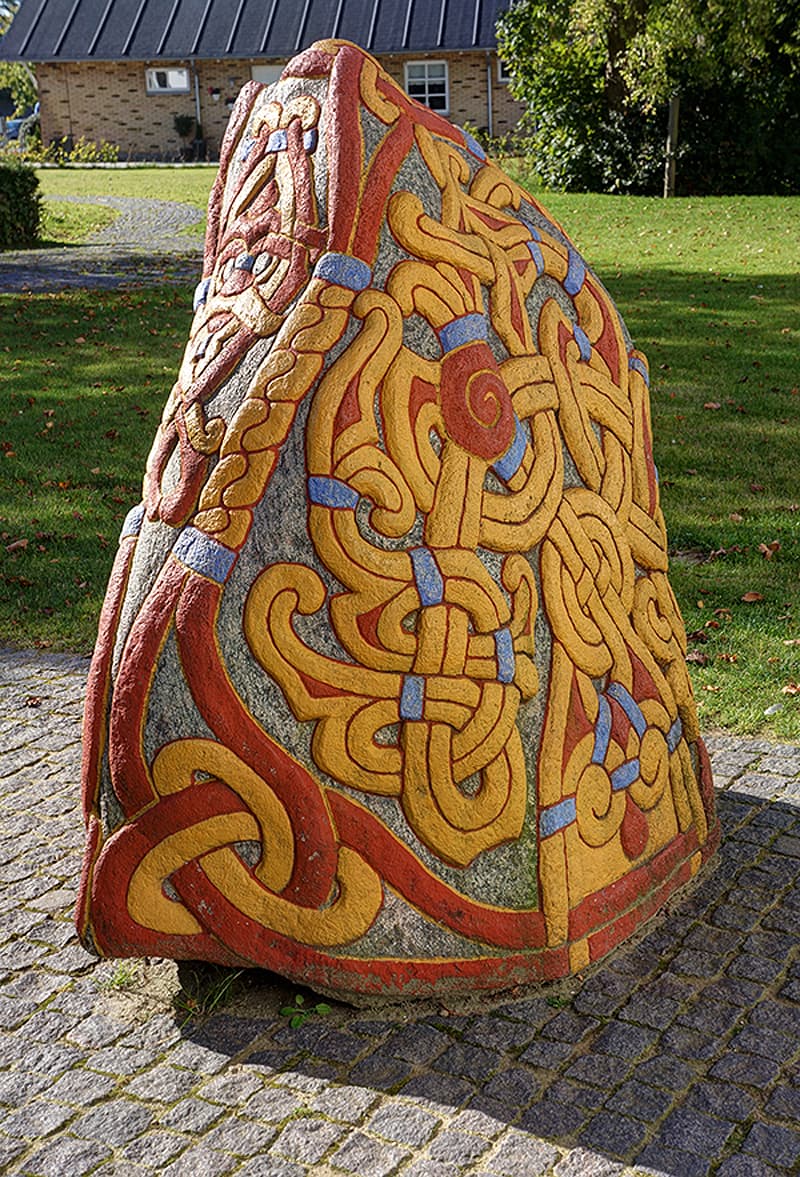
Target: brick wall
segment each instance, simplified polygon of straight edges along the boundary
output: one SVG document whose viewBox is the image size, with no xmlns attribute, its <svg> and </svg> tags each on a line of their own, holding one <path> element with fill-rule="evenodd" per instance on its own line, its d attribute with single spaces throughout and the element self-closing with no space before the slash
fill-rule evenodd
<svg viewBox="0 0 800 1177">
<path fill-rule="evenodd" d="M 151 95 L 145 90 L 145 63 L 90 63 L 43 64 L 36 67 L 41 105 L 42 136 L 45 142 L 66 137 L 108 141 L 120 147 L 120 158 L 178 159 L 182 143 L 172 124 L 175 114 L 195 114 L 195 92 L 187 94 Z M 203 61 L 197 64 L 202 129 L 211 158 L 217 157 L 232 103 L 242 85 L 250 79 L 252 60 Z M 450 119 L 459 125 L 467 122 L 481 129 L 487 129 L 487 64 L 484 52 L 442 55 L 448 61 L 450 89 Z M 496 56 L 491 57 L 494 134 L 501 135 L 513 128 L 523 108 L 511 99 L 506 86 L 498 82 Z M 381 63 L 400 84 L 404 86 L 404 57 L 382 56 Z M 212 90 L 219 90 L 219 99 L 212 98 Z M 161 63 L 185 66 L 185 62 Z"/>
</svg>

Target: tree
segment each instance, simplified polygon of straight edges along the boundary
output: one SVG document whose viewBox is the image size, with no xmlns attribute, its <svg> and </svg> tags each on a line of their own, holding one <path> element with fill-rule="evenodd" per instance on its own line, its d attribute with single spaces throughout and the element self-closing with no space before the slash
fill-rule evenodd
<svg viewBox="0 0 800 1177">
<path fill-rule="evenodd" d="M 9 90 L 14 101 L 16 113 L 22 113 L 36 102 L 37 90 L 35 77 L 30 67 L 23 63 L 0 62 L 0 88 Z M 0 36 L 6 32 L 19 6 L 20 0 L 0 0 Z"/>
<path fill-rule="evenodd" d="M 512 78 L 512 91 L 529 106 L 534 142 L 545 179 L 563 186 L 652 188 L 659 169 L 659 147 L 667 106 L 671 104 L 674 128 L 679 96 L 727 85 L 744 92 L 751 83 L 762 86 L 765 68 L 796 76 L 800 59 L 800 0 L 517 0 L 498 23 L 498 46 Z"/>
</svg>

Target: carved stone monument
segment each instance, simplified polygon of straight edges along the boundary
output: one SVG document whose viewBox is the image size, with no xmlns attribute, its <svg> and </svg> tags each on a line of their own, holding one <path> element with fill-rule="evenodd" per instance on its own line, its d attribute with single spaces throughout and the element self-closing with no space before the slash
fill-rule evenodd
<svg viewBox="0 0 800 1177">
<path fill-rule="evenodd" d="M 320 42 L 291 62 L 276 86 L 247 85 L 233 111 L 211 200 L 205 262 L 190 339 L 148 460 L 143 502 L 127 518 L 100 625 L 86 709 L 83 787 L 88 840 L 77 922 L 85 946 L 106 956 L 153 955 L 263 966 L 337 996 L 404 996 L 498 988 L 579 971 L 629 935 L 696 872 L 718 841 L 709 770 L 684 662 L 685 633 L 667 577 L 666 541 L 651 447 L 647 368 L 604 289 L 559 226 L 461 131 L 406 96 L 372 58 L 351 44 Z"/>
</svg>

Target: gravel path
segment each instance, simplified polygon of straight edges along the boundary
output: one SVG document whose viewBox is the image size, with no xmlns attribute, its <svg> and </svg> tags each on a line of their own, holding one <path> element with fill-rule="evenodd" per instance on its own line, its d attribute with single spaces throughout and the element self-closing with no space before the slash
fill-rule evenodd
<svg viewBox="0 0 800 1177">
<path fill-rule="evenodd" d="M 119 210 L 120 216 L 81 245 L 36 250 L 10 251 L 0 254 L 0 292 L 51 290 L 70 288 L 107 288 L 134 283 L 164 281 L 177 282 L 194 281 L 200 274 L 203 240 L 181 232 L 204 218 L 202 211 L 184 204 L 143 198 L 81 197 L 58 197 L 59 202 L 100 204 Z"/>
</svg>

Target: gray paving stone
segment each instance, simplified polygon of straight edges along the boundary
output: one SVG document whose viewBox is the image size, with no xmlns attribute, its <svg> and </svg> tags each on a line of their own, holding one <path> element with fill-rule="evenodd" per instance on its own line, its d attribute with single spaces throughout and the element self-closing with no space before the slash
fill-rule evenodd
<svg viewBox="0 0 800 1177">
<path fill-rule="evenodd" d="M 449 1164 L 454 1168 L 471 1164 L 484 1154 L 490 1146 L 490 1141 L 484 1139 L 471 1133 L 467 1133 L 450 1128 L 446 1128 L 429 1144 L 428 1151 L 431 1158 L 445 1164 Z"/>
<path fill-rule="evenodd" d="M 148 1128 L 153 1119 L 152 1114 L 148 1109 L 132 1100 L 117 1099 L 92 1109 L 71 1125 L 71 1131 L 78 1137 L 98 1140 L 117 1148 L 129 1142 Z"/>
<path fill-rule="evenodd" d="M 247 1101 L 242 1108 L 244 1114 L 251 1118 L 265 1121 L 269 1123 L 278 1123 L 297 1113 L 301 1109 L 309 1106 L 306 1100 L 292 1090 L 281 1087 L 267 1087 L 255 1092 Z M 313 1098 L 322 1099 L 328 1091 L 324 1090 Z M 326 1115 L 325 1107 L 318 1107 L 319 1111 Z M 370 1093 L 374 1101 L 375 1096 Z"/>
<path fill-rule="evenodd" d="M 51 1085 L 51 1081 L 47 1076 L 40 1074 L 31 1074 L 20 1069 L 0 1075 L 0 1104 L 9 1107 L 18 1107 L 45 1090 Z"/>
<path fill-rule="evenodd" d="M 436 1027 L 423 1023 L 403 1026 L 389 1037 L 384 1047 L 390 1054 L 405 1061 L 419 1063 L 428 1063 L 444 1052 L 451 1042 L 450 1037 Z"/>
<path fill-rule="evenodd" d="M 538 1095 L 542 1088 L 542 1079 L 528 1068 L 520 1066 L 506 1066 L 482 1086 L 482 1095 L 487 1098 L 507 1107 L 515 1109 L 521 1109 L 529 1105 Z"/>
<path fill-rule="evenodd" d="M 716 1172 L 716 1177 L 774 1177 L 780 1171 L 753 1156 L 738 1155 L 726 1159 Z"/>
<path fill-rule="evenodd" d="M 233 1157 L 205 1148 L 201 1145 L 185 1152 L 163 1170 L 164 1177 L 219 1177 L 230 1172 L 237 1167 L 238 1161 Z"/>
<path fill-rule="evenodd" d="M 573 1055 L 575 1049 L 573 1043 L 555 1042 L 538 1039 L 531 1043 L 521 1055 L 519 1060 L 532 1066 L 547 1069 L 557 1070 L 562 1063 Z"/>
<path fill-rule="evenodd" d="M 440 1070 L 447 1074 L 475 1081 L 481 1081 L 496 1071 L 503 1061 L 499 1053 L 468 1043 L 459 1042 L 450 1046 L 446 1052 L 434 1061 L 433 1065 L 436 1070 Z"/>
<path fill-rule="evenodd" d="M 757 1123 L 752 1126 L 742 1146 L 743 1152 L 752 1154 L 759 1159 L 786 1169 L 793 1169 L 800 1158 L 800 1129 L 792 1129 L 777 1125 L 765 1123 Z"/>
<path fill-rule="evenodd" d="M 4 1129 L 12 1136 L 19 1136 L 34 1140 L 51 1135 L 70 1121 L 76 1114 L 74 1109 L 40 1100 L 29 1104 L 5 1118 Z"/>
<path fill-rule="evenodd" d="M 171 1132 L 152 1130 L 144 1133 L 132 1141 L 122 1150 L 122 1154 L 127 1161 L 159 1172 L 182 1152 L 193 1143 L 191 1138 Z"/>
<path fill-rule="evenodd" d="M 61 1076 L 50 1088 L 47 1094 L 48 1098 L 67 1104 L 84 1107 L 107 1097 L 117 1085 L 117 1078 L 107 1075 L 101 1075 L 85 1069 L 74 1069 Z"/>
<path fill-rule="evenodd" d="M 761 1056 L 741 1052 L 729 1051 L 713 1064 L 708 1073 L 713 1078 L 757 1088 L 762 1088 L 772 1082 L 780 1072 L 780 1064 L 774 1060 Z"/>
<path fill-rule="evenodd" d="M 458 1108 L 476 1093 L 476 1087 L 467 1081 L 451 1076 L 428 1072 L 413 1078 L 401 1088 L 402 1097 L 411 1098 L 418 1102 L 422 1101 L 435 1108 L 445 1107 L 449 1110 Z"/>
<path fill-rule="evenodd" d="M 737 1122 L 746 1121 L 756 1108 L 756 1100 L 750 1093 L 733 1084 L 705 1081 L 697 1084 L 691 1089 L 686 1100 L 686 1106 L 709 1115 Z"/>
<path fill-rule="evenodd" d="M 592 1042 L 591 1051 L 611 1055 L 633 1061 L 646 1053 L 658 1039 L 658 1033 L 654 1030 L 629 1023 L 611 1022 L 602 1030 Z"/>
<path fill-rule="evenodd" d="M 578 1146 L 578 1148 L 572 1150 L 554 1166 L 553 1173 L 554 1177 L 619 1177 L 623 1172 L 623 1165 Z"/>
<path fill-rule="evenodd" d="M 25 1162 L 25 1172 L 40 1177 L 65 1177 L 65 1173 L 72 1177 L 81 1177 L 89 1173 L 110 1155 L 110 1149 L 105 1145 L 96 1141 L 77 1140 L 65 1137 L 53 1141 L 37 1151 Z"/>
<path fill-rule="evenodd" d="M 630 1068 L 626 1061 L 606 1055 L 596 1055 L 588 1054 L 581 1057 L 571 1064 L 566 1071 L 566 1077 L 606 1089 L 619 1083 L 626 1077 Z"/>
<path fill-rule="evenodd" d="M 292 1162 L 284 1161 L 270 1157 L 257 1157 L 245 1163 L 237 1172 L 237 1177 L 304 1177 L 309 1172 L 306 1168 Z"/>
<path fill-rule="evenodd" d="M 546 1094 L 545 1098 L 536 1103 L 521 1116 L 519 1123 L 520 1127 L 540 1137 L 561 1142 L 565 1142 L 574 1136 L 590 1117 L 591 1113 L 576 1104 L 566 1104 Z"/>
<path fill-rule="evenodd" d="M 386 1047 L 380 1047 L 359 1061 L 349 1072 L 348 1081 L 356 1085 L 370 1087 L 380 1091 L 392 1091 L 400 1088 L 412 1074 L 414 1069 L 411 1063 L 391 1057 L 388 1053 Z"/>
<path fill-rule="evenodd" d="M 505 1177 L 538 1177 L 545 1174 L 559 1157 L 558 1150 L 551 1145 L 514 1129 L 509 1129 L 500 1139 L 483 1161 L 484 1166 L 492 1172 Z"/>
<path fill-rule="evenodd" d="M 234 1070 L 215 1077 L 204 1084 L 198 1092 L 199 1097 L 204 1100 L 228 1106 L 239 1106 L 246 1102 L 249 1097 L 262 1088 L 263 1082 L 261 1078 L 245 1070 Z"/>
<path fill-rule="evenodd" d="M 635 1158 L 635 1172 L 638 1176 L 640 1171 L 649 1175 L 651 1173 L 660 1177 L 708 1177 L 709 1171 L 708 1161 L 703 1157 L 685 1152 L 677 1148 L 671 1148 L 657 1141 L 650 1144 Z"/>
<path fill-rule="evenodd" d="M 441 1118 L 424 1109 L 405 1102 L 398 1102 L 379 1108 L 365 1124 L 369 1131 L 397 1143 L 419 1148 L 426 1144 L 442 1123 Z"/>
<path fill-rule="evenodd" d="M 259 1124 L 238 1115 L 233 1115 L 226 1118 L 219 1124 L 206 1133 L 202 1140 L 203 1147 L 245 1158 L 266 1153 L 277 1135 L 276 1129 Z"/>
<path fill-rule="evenodd" d="M 730 1043 L 731 1050 L 751 1053 L 781 1062 L 785 1062 L 797 1052 L 797 1040 L 786 1035 L 774 1032 L 763 1026 L 747 1026 L 733 1037 Z"/>
<path fill-rule="evenodd" d="M 359 1123 L 376 1103 L 379 1097 L 371 1090 L 350 1086 L 343 1087 L 331 1087 L 312 1098 L 309 1105 L 312 1111 L 318 1112 L 332 1119 L 352 1124 Z M 259 1100 L 258 1093 L 252 1100 Z M 256 1111 L 255 1118 L 261 1118 Z"/>
<path fill-rule="evenodd" d="M 597 1018 L 587 1015 L 577 1014 L 570 1010 L 562 1010 L 545 1025 L 541 1032 L 542 1038 L 560 1042 L 576 1043 L 582 1040 L 596 1029 L 600 1023 Z"/>
<path fill-rule="evenodd" d="M 191 1072 L 162 1064 L 143 1074 L 138 1075 L 126 1085 L 125 1092 L 140 1099 L 172 1104 L 187 1095 L 197 1082 L 197 1078 Z"/>
<path fill-rule="evenodd" d="M 306 1164 L 316 1164 L 344 1135 L 345 1130 L 342 1126 L 314 1116 L 305 1116 L 300 1119 L 291 1121 L 284 1127 L 271 1146 L 274 1153 L 294 1161 Z"/>
<path fill-rule="evenodd" d="M 768 1116 L 775 1119 L 788 1121 L 793 1124 L 800 1124 L 800 1088 L 781 1085 L 775 1088 L 770 1095 L 765 1106 L 765 1111 Z"/>
<path fill-rule="evenodd" d="M 400 1164 L 409 1158 L 410 1154 L 394 1146 L 381 1143 L 358 1132 L 351 1134 L 331 1158 L 331 1164 L 337 1168 L 353 1174 L 357 1177 L 386 1177 L 395 1172 Z"/>
<path fill-rule="evenodd" d="M 632 1079 L 621 1086 L 606 1102 L 605 1107 L 620 1112 L 649 1123 L 662 1117 L 673 1104 L 675 1098 L 671 1093 L 641 1082 L 637 1079 Z"/>
<path fill-rule="evenodd" d="M 717 1158 L 736 1126 L 731 1121 L 715 1118 L 683 1106 L 670 1114 L 659 1130 L 659 1137 L 667 1147 L 675 1148 L 692 1153 L 704 1158 L 711 1159 Z"/>
<path fill-rule="evenodd" d="M 29 1148 L 28 1144 L 18 1139 L 13 1139 L 0 1130 L 0 1172 L 10 1172 L 11 1163 Z"/>
<path fill-rule="evenodd" d="M 160 1117 L 160 1123 L 169 1128 L 189 1134 L 200 1134 L 213 1124 L 219 1120 L 224 1113 L 223 1107 L 217 1104 L 208 1103 L 204 1100 L 196 1098 L 188 1098 L 180 1101 Z"/>
<path fill-rule="evenodd" d="M 615 1158 L 623 1158 L 630 1154 L 643 1143 L 649 1133 L 649 1125 L 641 1121 L 616 1112 L 603 1110 L 594 1117 L 580 1132 L 580 1140 L 583 1145 Z"/>
</svg>

